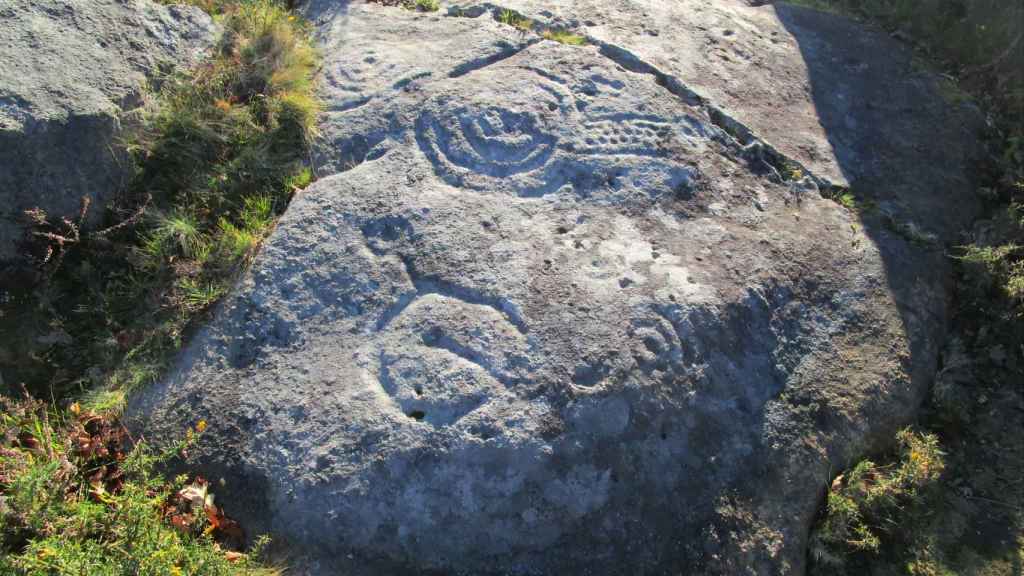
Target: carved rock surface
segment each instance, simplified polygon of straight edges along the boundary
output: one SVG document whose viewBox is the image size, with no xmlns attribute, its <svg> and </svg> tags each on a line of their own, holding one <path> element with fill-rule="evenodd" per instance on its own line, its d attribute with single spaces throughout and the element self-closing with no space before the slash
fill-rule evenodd
<svg viewBox="0 0 1024 576">
<path fill-rule="evenodd" d="M 787 114 L 812 114 L 769 90 L 776 107 L 716 106 L 717 91 L 690 88 L 687 69 L 648 62 L 632 45 L 699 45 L 699 31 L 668 8 L 705 2 L 518 2 L 514 7 L 542 23 L 596 28 L 587 47 L 566 46 L 500 24 L 493 4 L 423 15 L 372 4 L 320 1 L 307 7 L 323 41 L 324 138 L 317 161 L 322 178 L 295 198 L 248 274 L 163 382 L 134 398 L 129 413 L 151 438 L 165 437 L 203 417 L 211 424 L 197 457 L 211 478 L 223 478 L 232 497 L 224 503 L 254 533 L 268 530 L 306 555 L 309 574 L 429 572 L 452 574 L 802 574 L 807 530 L 831 474 L 875 446 L 912 417 L 934 371 L 944 323 L 946 274 L 940 250 L 912 243 L 897 228 L 859 222 L 857 214 L 820 195 L 820 187 L 840 179 L 844 154 L 825 157 L 824 128 L 782 123 Z M 971 114 L 943 106 L 923 75 L 920 92 L 931 100 L 906 121 L 921 133 L 940 111 L 949 121 L 935 130 L 968 129 Z M 784 33 L 774 7 L 723 1 L 741 35 L 760 24 Z M 951 175 L 944 193 L 971 207 L 966 144 L 935 169 Z M 788 148 L 803 136 L 823 148 L 817 165 Z M 775 57 L 794 70 L 803 57 L 790 35 Z M 911 192 L 897 181 L 876 193 L 895 202 Z M 774 80 L 804 95 L 805 75 Z M 658 34 L 626 34 L 633 28 L 660 21 Z M 948 223 L 932 219 L 923 223 L 944 234 Z M 670 11 L 644 21 L 644 9 Z M 898 147 L 883 134 L 874 146 Z"/>
<path fill-rule="evenodd" d="M 209 16 L 194 7 L 163 6 L 144 0 L 5 0 L 0 3 L 0 263 L 14 258 L 24 233 L 23 210 L 40 207 L 53 217 L 77 217 L 83 195 L 100 205 L 117 192 L 133 172 L 120 140 L 123 113 L 141 105 L 147 80 L 169 72 L 173 67 L 194 62 L 213 42 L 215 28 Z M 89 214 L 94 222 L 103 211 L 95 208 Z"/>
</svg>

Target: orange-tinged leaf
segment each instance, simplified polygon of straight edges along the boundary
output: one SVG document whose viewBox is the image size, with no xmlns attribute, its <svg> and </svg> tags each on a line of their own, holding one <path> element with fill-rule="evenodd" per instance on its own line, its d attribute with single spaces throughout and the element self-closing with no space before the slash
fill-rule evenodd
<svg viewBox="0 0 1024 576">
<path fill-rule="evenodd" d="M 245 554 L 233 551 L 226 551 L 224 554 L 226 559 L 230 562 L 234 562 L 241 559 L 245 558 Z"/>
<path fill-rule="evenodd" d="M 175 528 L 184 533 L 188 533 L 190 530 L 190 517 L 183 515 L 176 514 L 171 517 L 171 523 Z"/>
</svg>

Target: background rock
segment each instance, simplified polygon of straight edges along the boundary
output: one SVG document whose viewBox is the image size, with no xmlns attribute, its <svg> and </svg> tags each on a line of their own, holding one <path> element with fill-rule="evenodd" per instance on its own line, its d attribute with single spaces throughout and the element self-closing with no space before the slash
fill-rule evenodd
<svg viewBox="0 0 1024 576">
<path fill-rule="evenodd" d="M 869 146 L 852 124 L 818 122 L 805 56 L 791 36 L 781 41 L 769 68 L 711 69 L 723 82 L 690 83 L 686 46 L 701 45 L 713 16 L 675 14 L 696 2 L 514 2 L 525 15 L 551 25 L 587 26 L 593 44 L 567 47 L 497 23 L 498 5 L 429 14 L 323 0 L 307 7 L 325 43 L 322 88 L 327 104 L 317 165 L 324 177 L 294 200 L 247 276 L 164 382 L 134 398 L 129 414 L 151 438 L 163 438 L 203 417 L 211 423 L 198 461 L 233 494 L 227 509 L 254 532 L 269 531 L 308 554 L 310 573 L 373 574 L 432 570 L 456 574 L 748 574 L 803 573 L 806 533 L 831 473 L 869 451 L 911 419 L 933 373 L 944 324 L 947 280 L 941 252 L 820 197 L 820 187 L 845 177 L 850 154 L 830 151 L 832 140 Z M 917 93 L 928 105 L 901 110 L 910 128 L 879 132 L 873 146 L 914 149 L 930 144 L 928 126 L 938 113 L 969 135 L 971 116 L 943 104 L 928 76 Z M 904 168 L 929 179 L 933 168 L 949 176 L 944 193 L 972 206 L 966 166 L 973 142 L 964 138 L 939 168 L 906 153 Z M 784 35 L 784 21 L 772 6 L 751 9 L 739 1 L 716 3 L 742 34 L 764 26 Z M 853 164 L 886 185 L 876 193 L 910 207 L 922 202 L 908 175 L 884 179 L 888 165 Z M 779 85 L 749 98 L 727 99 L 729 76 Z M 954 224 L 923 210 L 922 225 L 950 235 Z M 886 63 L 868 62 L 868 69 L 898 85 Z M 801 138 L 813 143 L 815 156 L 799 156 Z M 843 51 L 825 38 L 814 53 Z"/>
<path fill-rule="evenodd" d="M 120 141 L 123 113 L 141 105 L 147 81 L 170 72 L 175 66 L 191 64 L 213 43 L 214 27 L 208 15 L 195 8 L 180 6 L 163 7 L 146 0 L 82 0 L 71 2 L 60 0 L 4 0 L 0 5 L 0 213 L 0 263 L 14 259 L 24 232 L 23 212 L 40 206 L 52 217 L 77 217 L 83 195 L 93 200 L 89 221 L 94 223 L 102 213 L 102 203 L 118 192 L 132 175 L 132 167 Z"/>
<path fill-rule="evenodd" d="M 565 28 L 583 33 L 624 66 L 657 72 L 669 85 L 703 99 L 765 141 L 821 179 L 853 188 L 862 198 L 876 201 L 897 220 L 913 223 L 949 242 L 979 214 L 977 200 L 961 192 L 972 187 L 968 175 L 979 154 L 976 135 L 983 124 L 979 111 L 959 95 L 946 79 L 922 68 L 913 53 L 883 31 L 836 15 L 780 2 L 763 2 L 755 8 L 743 1 L 647 0 L 550 2 L 545 0 L 511 0 L 498 3 L 501 9 L 513 9 L 546 26 Z"/>
</svg>

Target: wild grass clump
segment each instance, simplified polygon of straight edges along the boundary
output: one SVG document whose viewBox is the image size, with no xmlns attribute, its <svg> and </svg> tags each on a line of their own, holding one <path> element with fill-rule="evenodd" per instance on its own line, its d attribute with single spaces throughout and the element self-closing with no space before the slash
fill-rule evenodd
<svg viewBox="0 0 1024 576">
<path fill-rule="evenodd" d="M 546 39 L 568 45 L 581 46 L 588 44 L 586 38 L 582 36 L 563 29 L 547 29 L 542 32 L 542 37 Z"/>
<path fill-rule="evenodd" d="M 528 31 L 532 30 L 534 24 L 532 20 L 513 10 L 507 9 L 503 9 L 498 13 L 497 18 L 498 22 L 518 29 L 522 31 Z"/>
<path fill-rule="evenodd" d="M 215 506 L 203 480 L 188 481 L 184 476 L 168 482 L 154 471 L 156 466 L 193 444 L 204 426 L 203 422 L 171 450 L 157 454 L 143 443 L 130 447 L 125 430 L 114 420 L 73 406 L 69 411 L 51 410 L 45 403 L 30 399 L 16 401 L 0 396 L 0 540 L 0 573 L 14 575 L 59 574 L 118 575 L 234 575 L 273 576 L 281 572 L 257 564 L 262 542 L 247 554 L 227 549 L 231 540 L 240 537 L 239 528 Z"/>
<path fill-rule="evenodd" d="M 933 487 L 944 470 L 944 456 L 934 435 L 907 430 L 898 433 L 899 450 L 892 462 L 881 465 L 869 460 L 861 461 L 852 469 L 836 478 L 828 494 L 825 514 L 814 527 L 811 540 L 811 559 L 823 573 L 844 574 L 859 574 L 881 553 L 893 554 L 899 547 L 894 542 L 913 537 L 914 522 L 922 522 L 926 513 L 927 491 Z"/>
<path fill-rule="evenodd" d="M 440 5 L 438 0 L 403 0 L 402 6 L 408 10 L 428 12 L 434 12 L 440 9 Z"/>
<path fill-rule="evenodd" d="M 211 213 L 224 214 L 240 208 L 246 195 L 254 193 L 287 197 L 286 181 L 302 171 L 308 140 L 315 130 L 317 107 L 311 88 L 316 56 L 303 28 L 289 12 L 271 0 L 247 0 L 219 17 L 225 29 L 216 57 L 195 71 L 167 80 L 160 93 L 160 111 L 132 145 L 144 162 L 138 188 L 157 194 L 163 204 L 188 206 L 200 218 Z"/>
<path fill-rule="evenodd" d="M 154 469 L 176 452 L 154 453 L 143 441 L 132 446 L 116 419 L 128 391 L 160 377 L 198 319 L 225 294 L 252 257 L 295 191 L 309 184 L 313 176 L 305 164 L 318 110 L 311 83 L 317 60 L 304 23 L 272 0 L 191 0 L 214 14 L 225 33 L 205 65 L 161 79 L 152 110 L 126 144 L 137 160 L 137 177 L 106 214 L 107 224 L 96 231 L 82 228 L 90 204 L 85 200 L 78 215 L 53 215 L 31 211 L 39 275 L 0 300 L 0 354 L 5 380 L 0 381 L 0 574 L 270 575 L 280 572 L 259 567 L 253 557 L 228 548 L 240 545 L 240 527 L 224 517 L 201 479 L 163 479 Z M 2 396 L 20 388 L 27 398 L 16 403 Z M 194 441 L 198 431 L 188 430 L 179 451 Z M 53 399 L 53 405 L 33 401 L 27 392 Z"/>
<path fill-rule="evenodd" d="M 105 215 L 104 228 L 84 230 L 88 201 L 75 216 L 31 211 L 39 273 L 35 282 L 0 299 L 0 361 L 4 366 L 0 389 L 0 574 L 177 575 L 280 574 L 257 564 L 257 550 L 241 553 L 242 528 L 223 517 L 203 479 L 163 479 L 155 468 L 195 442 L 204 424 L 187 431 L 175 451 L 156 453 L 142 442 L 132 445 L 117 419 L 128 390 L 159 378 L 194 326 L 239 277 L 293 194 L 312 180 L 305 161 L 318 110 L 311 81 L 317 60 L 303 22 L 272 0 L 192 0 L 213 13 L 225 33 L 205 65 L 161 79 L 152 109 L 126 144 L 138 163 L 134 181 Z M 31 399 L 15 402 L 3 397 L 20 388 L 51 401 L 45 404 Z"/>
<path fill-rule="evenodd" d="M 138 172 L 131 186 L 108 212 L 109 227 L 100 234 L 79 234 L 74 220 L 35 213 L 40 255 L 54 254 L 42 265 L 45 280 L 10 296 L 10 305 L 1 311 L 0 347 L 25 360 L 4 373 L 9 387 L 23 382 L 34 394 L 60 398 L 70 393 L 85 394 L 110 409 L 120 405 L 126 391 L 155 379 L 184 342 L 194 322 L 222 296 L 249 262 L 296 190 L 306 187 L 313 178 L 306 162 L 319 111 L 312 80 L 318 60 L 305 24 L 275 0 L 198 2 L 214 11 L 224 33 L 212 56 L 201 66 L 162 79 L 154 98 L 156 105 L 127 143 L 138 163 Z"/>
<path fill-rule="evenodd" d="M 1014 201 L 986 222 L 983 229 L 985 233 L 976 242 L 962 247 L 958 257 L 963 265 L 963 287 L 969 303 L 991 319 L 1011 341 L 1024 342 L 1024 329 L 1020 325 L 1024 319 L 1024 204 Z M 1019 185 L 1024 189 L 1024 179 Z"/>
<path fill-rule="evenodd" d="M 503 9 L 496 14 L 497 22 L 515 28 L 523 32 L 537 32 L 544 39 L 572 46 L 582 46 L 587 44 L 586 38 L 563 28 L 546 27 L 513 10 Z"/>
</svg>

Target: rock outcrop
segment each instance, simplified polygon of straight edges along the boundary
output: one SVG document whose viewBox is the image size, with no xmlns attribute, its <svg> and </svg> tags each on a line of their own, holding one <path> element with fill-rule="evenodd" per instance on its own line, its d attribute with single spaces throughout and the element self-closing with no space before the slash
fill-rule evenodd
<svg viewBox="0 0 1024 576">
<path fill-rule="evenodd" d="M 95 206 L 89 213 L 91 223 L 102 214 L 102 204 L 121 189 L 133 172 L 121 141 L 123 113 L 142 105 L 146 83 L 172 71 L 173 67 L 192 63 L 213 44 L 214 27 L 210 17 L 198 9 L 184 6 L 162 6 L 146 0 L 5 0 L 0 6 L 0 264 L 14 261 L 25 232 L 24 210 L 41 208 L 53 217 L 76 217 L 84 197 L 89 197 Z"/>
<path fill-rule="evenodd" d="M 134 398 L 129 414 L 151 438 L 165 437 L 204 417 L 211 425 L 197 458 L 210 477 L 226 481 L 229 511 L 254 532 L 268 531 L 306 551 L 311 573 L 377 574 L 432 570 L 448 574 L 800 574 L 808 528 L 831 473 L 870 450 L 912 418 L 934 372 L 944 324 L 947 280 L 939 245 L 971 213 L 969 111 L 943 104 L 931 76 L 901 69 L 899 46 L 854 54 L 829 35 L 844 29 L 889 42 L 844 20 L 782 6 L 751 7 L 737 2 L 510 2 L 542 26 L 568 26 L 589 37 L 588 46 L 562 45 L 499 23 L 499 6 L 481 4 L 425 15 L 363 3 L 318 1 L 307 8 L 325 44 L 322 88 L 327 107 L 318 162 L 322 178 L 295 199 L 249 273 L 165 381 Z M 890 87 L 882 103 L 853 79 L 835 94 L 843 121 L 833 118 L 813 75 L 821 54 Z M 887 217 L 865 218 L 822 196 L 830 184 L 879 182 L 869 193 Z M 963 207 L 960 213 L 913 211 L 947 199 Z M 913 237 L 899 224 L 912 215 L 931 240 Z M 714 34 L 728 58 L 700 57 Z M 872 159 L 877 150 L 899 150 L 898 167 Z M 937 151 L 920 152 L 948 134 L 966 135 Z M 932 183 L 934 197 L 921 199 L 914 178 Z M 770 56 L 758 55 L 747 43 L 771 47 Z"/>
</svg>

